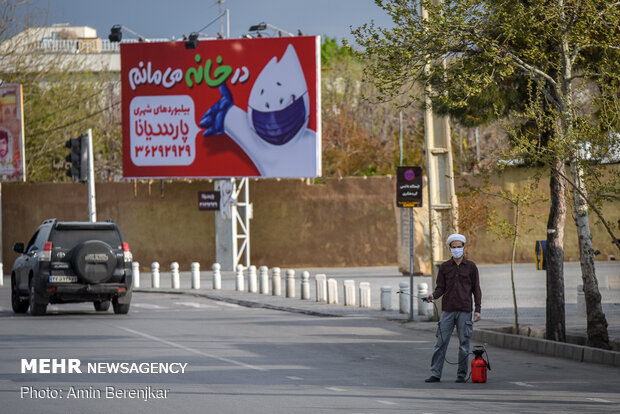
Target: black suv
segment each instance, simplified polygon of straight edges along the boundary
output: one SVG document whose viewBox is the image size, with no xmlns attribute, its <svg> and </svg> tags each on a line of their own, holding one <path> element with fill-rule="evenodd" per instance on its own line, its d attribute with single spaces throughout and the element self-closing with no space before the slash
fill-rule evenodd
<svg viewBox="0 0 620 414">
<path fill-rule="evenodd" d="M 13 250 L 21 255 L 15 260 L 11 274 L 11 285 L 12 307 L 15 313 L 25 313 L 29 308 L 32 315 L 45 315 L 48 303 L 68 303 L 92 301 L 97 311 L 107 311 L 111 302 L 115 314 L 128 314 L 132 293 L 132 274 L 131 270 L 132 254 L 117 225 L 111 219 L 104 222 L 62 222 L 55 219 L 48 219 L 41 224 L 26 246 L 22 243 L 16 243 Z"/>
</svg>

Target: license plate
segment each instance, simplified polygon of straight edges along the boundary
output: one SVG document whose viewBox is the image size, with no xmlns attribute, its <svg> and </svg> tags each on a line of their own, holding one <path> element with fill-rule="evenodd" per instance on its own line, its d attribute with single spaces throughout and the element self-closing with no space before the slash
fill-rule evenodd
<svg viewBox="0 0 620 414">
<path fill-rule="evenodd" d="M 53 275 L 49 277 L 49 282 L 52 283 L 73 283 L 77 282 L 77 276 L 57 275 Z"/>
</svg>

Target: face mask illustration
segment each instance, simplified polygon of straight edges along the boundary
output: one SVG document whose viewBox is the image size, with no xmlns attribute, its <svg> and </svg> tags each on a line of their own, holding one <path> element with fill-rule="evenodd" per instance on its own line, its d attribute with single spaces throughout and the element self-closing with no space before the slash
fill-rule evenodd
<svg viewBox="0 0 620 414">
<path fill-rule="evenodd" d="M 203 135 L 208 138 L 215 135 L 226 134 L 236 142 L 248 155 L 259 171 L 261 176 L 272 177 L 313 177 L 318 175 L 320 170 L 320 144 L 316 132 L 307 128 L 310 113 L 309 94 L 303 70 L 293 44 L 289 44 L 280 59 L 276 56 L 270 59 L 258 75 L 251 89 L 247 105 L 247 112 L 236 105 L 232 93 L 224 83 L 220 88 L 221 99 L 203 115 L 199 125 L 205 129 Z"/>
</svg>

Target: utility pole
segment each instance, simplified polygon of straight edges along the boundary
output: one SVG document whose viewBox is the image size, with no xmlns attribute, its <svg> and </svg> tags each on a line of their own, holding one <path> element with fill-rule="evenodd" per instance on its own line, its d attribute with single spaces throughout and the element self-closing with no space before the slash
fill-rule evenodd
<svg viewBox="0 0 620 414">
<path fill-rule="evenodd" d="M 425 137 L 426 167 L 428 180 L 429 208 L 431 259 L 433 275 L 433 290 L 436 286 L 436 280 L 439 265 L 450 257 L 445 242 L 448 235 L 452 232 L 458 231 L 458 218 L 457 213 L 458 203 L 455 191 L 453 169 L 453 162 L 450 133 L 449 117 L 440 117 L 434 114 L 430 97 L 432 92 L 431 87 L 427 84 L 425 88 Z M 428 12 L 421 6 L 421 14 L 424 19 L 428 19 Z M 431 63 L 427 63 L 425 70 L 428 74 Z M 438 306 L 441 312 L 441 302 Z"/>
</svg>

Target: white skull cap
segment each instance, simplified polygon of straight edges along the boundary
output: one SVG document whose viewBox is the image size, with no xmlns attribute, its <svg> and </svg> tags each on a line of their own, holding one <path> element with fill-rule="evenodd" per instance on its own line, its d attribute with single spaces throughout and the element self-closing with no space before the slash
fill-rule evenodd
<svg viewBox="0 0 620 414">
<path fill-rule="evenodd" d="M 447 239 L 447 245 L 450 246 L 450 244 L 454 241 L 461 241 L 464 245 L 466 242 L 466 237 L 463 235 L 462 234 L 454 233 L 455 234 L 451 234 Z"/>
</svg>

